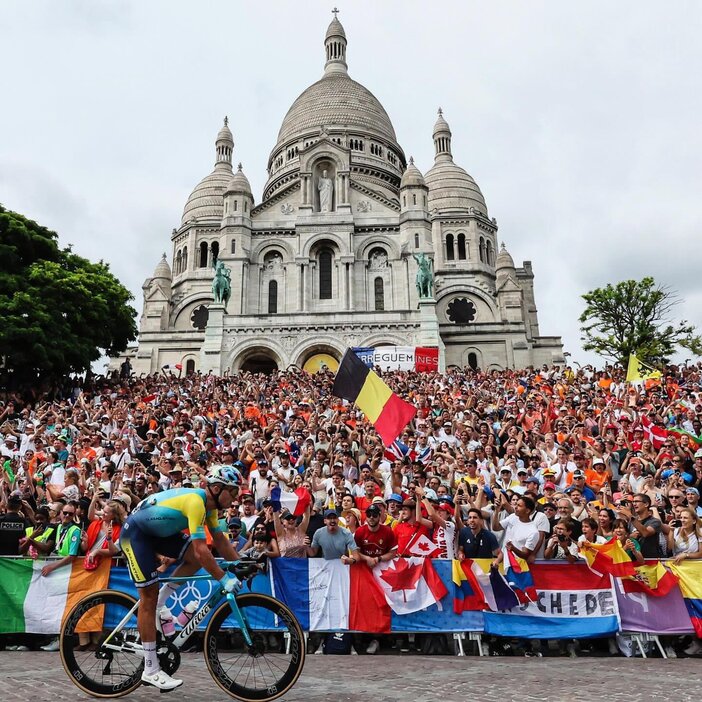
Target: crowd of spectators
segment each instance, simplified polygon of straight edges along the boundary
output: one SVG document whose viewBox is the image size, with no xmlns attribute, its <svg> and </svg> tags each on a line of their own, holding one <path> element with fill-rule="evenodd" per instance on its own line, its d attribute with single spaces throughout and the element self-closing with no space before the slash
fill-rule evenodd
<svg viewBox="0 0 702 702">
<path fill-rule="evenodd" d="M 545 558 L 577 563 L 584 545 L 618 538 L 632 559 L 671 557 L 678 561 L 702 556 L 700 489 L 702 481 L 702 375 L 700 365 L 668 366 L 660 382 L 629 384 L 620 368 L 567 367 L 485 372 L 452 368 L 445 373 L 385 372 L 382 377 L 399 395 L 417 405 L 417 415 L 389 451 L 360 412 L 332 395 L 333 373 L 310 374 L 294 368 L 265 375 L 178 375 L 164 371 L 156 375 L 66 380 L 64 387 L 36 396 L 6 395 L 0 406 L 0 555 L 53 556 L 41 570 L 44 577 L 80 558 L 90 570 L 102 559 L 118 556 L 119 529 L 132 508 L 148 494 L 176 487 L 198 487 L 209 466 L 221 463 L 239 466 L 247 484 L 220 522 L 242 554 L 276 557 L 324 557 L 374 565 L 383 560 L 429 552 L 440 558 L 490 558 L 499 563 L 504 548 L 529 561 Z M 303 518 L 274 511 L 269 498 L 273 487 L 308 490 L 313 500 Z M 700 653 L 700 643 L 694 640 L 687 651 Z M 372 640 L 367 651 L 378 651 L 378 640 Z"/>
</svg>

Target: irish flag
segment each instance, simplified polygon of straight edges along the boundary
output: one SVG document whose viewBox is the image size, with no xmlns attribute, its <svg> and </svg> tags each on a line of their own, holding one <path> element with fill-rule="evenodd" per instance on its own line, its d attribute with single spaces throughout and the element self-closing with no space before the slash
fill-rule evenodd
<svg viewBox="0 0 702 702">
<path fill-rule="evenodd" d="M 18 632 L 48 634 L 58 634 L 64 617 L 77 602 L 87 594 L 107 587 L 110 570 L 110 559 L 102 559 L 97 569 L 88 572 L 84 569 L 82 559 L 76 559 L 71 565 L 54 570 L 49 576 L 42 576 L 41 571 L 48 561 L 24 559 L 3 559 L 0 568 L 0 601 L 4 610 L 0 619 L 0 633 L 13 633 Z"/>
</svg>

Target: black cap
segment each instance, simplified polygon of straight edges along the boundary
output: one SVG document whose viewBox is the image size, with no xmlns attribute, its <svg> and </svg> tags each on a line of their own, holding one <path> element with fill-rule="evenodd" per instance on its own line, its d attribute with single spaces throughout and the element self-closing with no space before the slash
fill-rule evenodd
<svg viewBox="0 0 702 702">
<path fill-rule="evenodd" d="M 370 505 L 366 510 L 366 515 L 369 516 L 380 516 L 380 510 L 378 506 L 376 505 Z"/>
</svg>

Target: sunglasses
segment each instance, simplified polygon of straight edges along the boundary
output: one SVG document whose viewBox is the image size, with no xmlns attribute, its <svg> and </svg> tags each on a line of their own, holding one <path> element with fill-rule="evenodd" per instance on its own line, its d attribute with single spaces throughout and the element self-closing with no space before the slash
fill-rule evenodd
<svg viewBox="0 0 702 702">
<path fill-rule="evenodd" d="M 75 515 L 75 512 L 71 511 L 65 511 L 65 510 L 61 513 L 65 516 L 71 516 Z"/>
</svg>

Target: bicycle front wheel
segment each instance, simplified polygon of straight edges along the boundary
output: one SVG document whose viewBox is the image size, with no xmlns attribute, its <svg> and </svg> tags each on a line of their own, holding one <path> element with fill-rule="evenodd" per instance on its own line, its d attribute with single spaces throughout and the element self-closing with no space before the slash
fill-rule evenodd
<svg viewBox="0 0 702 702">
<path fill-rule="evenodd" d="M 267 702 L 283 695 L 293 686 L 302 672 L 305 656 L 304 636 L 299 623 L 289 608 L 270 596 L 259 594 L 246 594 L 237 597 L 237 602 L 252 639 L 251 646 L 246 643 L 239 624 L 228 601 L 223 602 L 213 614 L 205 632 L 204 650 L 207 667 L 218 685 L 226 692 L 237 699 L 249 702 Z"/>
<path fill-rule="evenodd" d="M 59 638 L 61 660 L 65 670 L 74 684 L 90 695 L 107 698 L 118 697 L 128 694 L 140 685 L 144 662 L 140 637 L 138 632 L 135 614 L 129 617 L 119 632 L 113 634 L 114 630 L 129 614 L 136 603 L 134 598 L 118 591 L 104 590 L 89 595 L 76 604 L 65 618 Z M 80 633 L 88 642 L 80 645 Z"/>
</svg>

